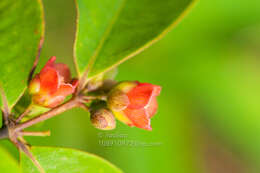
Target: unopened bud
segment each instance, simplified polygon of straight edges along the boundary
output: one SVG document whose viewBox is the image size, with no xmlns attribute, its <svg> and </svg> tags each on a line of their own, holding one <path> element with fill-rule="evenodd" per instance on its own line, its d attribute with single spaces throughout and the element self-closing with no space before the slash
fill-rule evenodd
<svg viewBox="0 0 260 173">
<path fill-rule="evenodd" d="M 91 122 L 94 127 L 98 129 L 105 130 L 111 130 L 115 128 L 116 126 L 116 122 L 114 116 L 111 111 L 105 108 L 100 108 L 102 109 L 95 110 L 91 112 Z"/>
<path fill-rule="evenodd" d="M 128 97 L 123 91 L 116 89 L 111 91 L 108 97 L 108 103 L 107 101 L 108 106 L 111 110 L 118 111 L 124 110 L 129 104 L 130 103 Z"/>
<path fill-rule="evenodd" d="M 114 86 L 108 95 L 108 101 L 107 105 L 113 113 L 117 119 L 130 126 L 134 126 L 148 130 L 151 130 L 151 119 L 155 114 L 157 110 L 158 106 L 156 97 L 160 94 L 161 88 L 160 86 L 147 83 L 141 83 L 137 81 L 123 81 Z"/>
</svg>

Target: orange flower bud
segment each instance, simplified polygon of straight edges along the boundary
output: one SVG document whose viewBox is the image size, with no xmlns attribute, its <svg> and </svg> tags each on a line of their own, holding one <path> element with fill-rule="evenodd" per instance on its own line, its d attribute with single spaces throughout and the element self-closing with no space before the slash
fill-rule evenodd
<svg viewBox="0 0 260 173">
<path fill-rule="evenodd" d="M 155 85 L 147 83 L 141 83 L 137 82 L 122 82 L 117 85 L 110 91 L 108 99 L 108 106 L 113 112 L 117 119 L 125 123 L 130 126 L 134 126 L 148 130 L 151 130 L 150 120 L 156 112 L 158 107 L 156 98 L 160 93 L 162 87 Z"/>
<path fill-rule="evenodd" d="M 91 122 L 94 127 L 98 129 L 105 130 L 111 130 L 115 128 L 116 126 L 116 122 L 114 117 L 111 111 L 105 108 L 100 108 L 102 109 L 98 109 L 91 112 Z"/>
<path fill-rule="evenodd" d="M 55 63 L 56 57 L 52 56 L 49 60 L 40 72 L 40 73 L 35 75 L 35 76 L 31 81 L 29 85 L 29 92 L 32 96 L 33 103 L 41 106 L 50 108 L 55 107 L 63 102 L 67 95 L 73 94 L 78 83 L 78 80 L 71 80 L 70 71 L 67 65 L 60 63 Z"/>
</svg>

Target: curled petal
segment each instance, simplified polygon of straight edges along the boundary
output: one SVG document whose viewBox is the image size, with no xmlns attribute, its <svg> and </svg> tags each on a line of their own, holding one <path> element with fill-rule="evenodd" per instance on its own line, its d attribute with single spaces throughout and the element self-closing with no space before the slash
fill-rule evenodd
<svg viewBox="0 0 260 173">
<path fill-rule="evenodd" d="M 162 88 L 160 87 L 162 86 L 154 85 L 154 96 L 158 96 L 160 93 Z"/>
<path fill-rule="evenodd" d="M 144 129 L 148 130 L 152 130 L 151 126 L 150 125 L 150 120 L 149 115 L 148 115 L 146 110 L 144 109 L 128 109 L 130 108 L 124 110 L 125 115 L 129 118 L 128 119 L 133 123 L 134 126 Z"/>
<path fill-rule="evenodd" d="M 59 75 L 59 79 L 60 83 L 69 83 L 71 80 L 71 76 L 69 68 L 66 64 L 60 63 L 55 64 L 53 65 L 54 67 L 57 71 Z"/>
<path fill-rule="evenodd" d="M 58 96 L 54 96 L 49 99 L 44 106 L 50 108 L 56 107 L 57 106 L 63 102 L 65 98 L 64 96 L 56 95 Z"/>
<path fill-rule="evenodd" d="M 57 91 L 53 96 L 64 96 L 65 97 L 73 93 L 75 89 L 71 84 L 61 84 L 59 89 Z"/>
<path fill-rule="evenodd" d="M 53 66 L 55 64 L 56 58 L 55 56 L 52 56 L 47 62 L 45 66 Z"/>
<path fill-rule="evenodd" d="M 149 103 L 155 96 L 159 95 L 161 88 L 161 87 L 147 83 L 140 83 L 139 85 L 134 88 L 127 94 L 129 98 L 131 105 L 130 103 L 129 108 L 134 109 L 139 109 L 144 107 L 149 104 Z"/>
<path fill-rule="evenodd" d="M 49 94 L 48 101 L 47 99 L 44 103 L 44 106 L 47 107 L 51 108 L 55 107 L 63 102 L 66 97 L 67 96 L 73 93 L 74 91 L 74 89 L 71 84 L 62 84 L 58 90 L 54 94 L 50 95 Z"/>
<path fill-rule="evenodd" d="M 74 89 L 78 86 L 79 82 L 79 80 L 77 79 L 72 79 L 71 84 L 72 85 Z"/>
<path fill-rule="evenodd" d="M 47 95 L 38 95 L 34 96 L 34 102 L 42 106 L 52 108 L 57 106 L 63 102 L 66 97 L 67 96 L 73 93 L 75 89 L 71 84 L 61 84 L 59 88 L 54 94 L 50 95 L 46 94 Z"/>
<path fill-rule="evenodd" d="M 158 104 L 156 99 L 154 96 L 153 100 L 152 98 L 150 102 L 145 108 L 146 110 L 149 118 L 152 118 L 154 114 L 155 116 L 156 113 L 158 108 Z"/>
</svg>

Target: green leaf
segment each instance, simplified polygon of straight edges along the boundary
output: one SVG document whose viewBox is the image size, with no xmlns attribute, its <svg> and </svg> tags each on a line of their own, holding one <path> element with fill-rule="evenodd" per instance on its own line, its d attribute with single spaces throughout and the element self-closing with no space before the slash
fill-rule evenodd
<svg viewBox="0 0 260 173">
<path fill-rule="evenodd" d="M 21 172 L 18 163 L 6 150 L 1 147 L 0 148 L 0 156 L 1 160 L 0 165 L 0 172 L 5 173 L 17 173 Z"/>
<path fill-rule="evenodd" d="M 50 147 L 32 147 L 32 151 L 34 156 L 39 162 L 46 172 L 51 173 L 61 173 L 59 172 L 66 173 L 88 173 L 97 172 L 104 173 L 102 172 L 111 173 L 122 173 L 122 171 L 117 168 L 113 165 L 107 161 L 97 156 L 88 153 L 73 149 L 58 148 Z M 29 172 L 31 173 L 38 172 L 37 169 L 25 154 L 21 154 L 21 166 L 24 172 Z"/>
<path fill-rule="evenodd" d="M 42 6 L 40 0 L 1 0 L 0 3 L 0 58 L 1 69 L 0 67 L 0 84 L 3 88 L 7 97 L 8 102 L 9 106 L 13 106 L 26 88 L 28 75 L 33 65 L 33 63 L 37 54 L 40 41 L 43 35 L 43 11 Z"/>
<path fill-rule="evenodd" d="M 75 62 L 77 70 L 80 75 L 89 67 L 91 77 L 100 73 L 107 71 L 139 53 L 161 38 L 177 24 L 184 15 L 187 9 L 195 0 L 111 0 L 102 0 L 98 1 L 78 0 L 78 18 L 76 40 L 74 49 L 75 57 Z"/>
<path fill-rule="evenodd" d="M 0 129 L 2 127 L 3 123 L 3 117 L 4 116 L 0 115 Z"/>
</svg>

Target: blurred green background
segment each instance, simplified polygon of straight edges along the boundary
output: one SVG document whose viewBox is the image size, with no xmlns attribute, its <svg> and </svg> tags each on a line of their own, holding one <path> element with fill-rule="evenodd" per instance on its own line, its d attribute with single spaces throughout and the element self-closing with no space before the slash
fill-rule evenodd
<svg viewBox="0 0 260 173">
<path fill-rule="evenodd" d="M 152 120 L 153 132 L 130 127 L 118 122 L 116 130 L 104 132 L 94 129 L 90 123 L 88 113 L 78 109 L 71 110 L 46 122 L 41 126 L 33 128 L 51 130 L 52 136 L 44 138 L 36 137 L 27 138 L 32 145 L 45 145 L 71 147 L 94 153 L 105 158 L 116 165 L 127 173 L 165 172 L 188 173 L 238 173 L 260 172 L 260 56 L 260 0 L 247 1 L 243 0 L 234 1 L 230 0 L 201 0 L 174 30 L 169 33 L 166 37 L 139 55 L 128 61 L 120 66 L 117 80 L 136 80 L 161 85 L 163 89 L 159 98 L 159 109 L 157 114 Z M 58 61 L 67 63 L 75 71 L 73 64 L 73 45 L 75 26 L 75 6 L 73 0 L 43 0 L 44 4 L 46 20 L 46 35 L 39 70 L 50 56 L 57 56 Z"/>
</svg>

